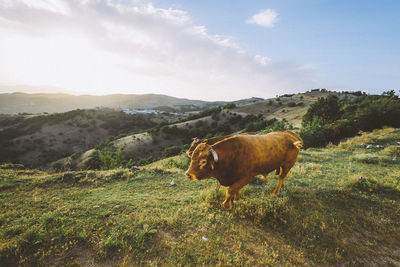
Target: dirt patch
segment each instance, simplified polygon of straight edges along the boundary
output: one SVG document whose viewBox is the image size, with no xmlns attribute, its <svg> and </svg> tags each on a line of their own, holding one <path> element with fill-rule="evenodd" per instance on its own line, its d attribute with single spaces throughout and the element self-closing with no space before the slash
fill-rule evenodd
<svg viewBox="0 0 400 267">
<path fill-rule="evenodd" d="M 68 251 L 64 251 L 60 254 L 55 256 L 52 261 L 51 260 L 47 266 L 68 266 L 81 267 L 79 266 L 86 267 L 113 267 L 120 266 L 124 259 L 118 257 L 104 261 L 96 261 L 92 250 L 88 248 L 82 247 L 77 247 Z"/>
</svg>

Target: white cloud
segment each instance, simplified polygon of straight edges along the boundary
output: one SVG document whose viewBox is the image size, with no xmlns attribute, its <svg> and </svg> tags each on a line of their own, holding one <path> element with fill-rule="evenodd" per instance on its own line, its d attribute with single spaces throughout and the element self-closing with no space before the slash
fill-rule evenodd
<svg viewBox="0 0 400 267">
<path fill-rule="evenodd" d="M 299 68 L 296 64 L 280 62 L 261 55 L 252 55 L 240 47 L 232 37 L 209 33 L 206 27 L 193 24 L 189 14 L 183 10 L 158 8 L 148 3 L 105 0 L 69 1 L 10 1 L 0 0 L 0 80 L 0 84 L 48 85 L 91 94 L 126 93 L 159 93 L 182 97 L 212 100 L 223 99 L 235 99 L 254 96 L 267 97 L 289 91 L 295 91 L 314 87 L 314 71 Z"/>
<path fill-rule="evenodd" d="M 259 55 L 255 55 L 254 58 L 255 61 L 262 65 L 267 65 L 271 60 L 271 58 L 264 56 Z"/>
<path fill-rule="evenodd" d="M 61 0 L 2 0 L 0 3 L 0 7 L 3 8 L 23 8 L 25 7 L 30 9 L 43 10 L 51 12 L 63 14 L 65 15 L 69 13 L 69 10 L 68 3 Z"/>
<path fill-rule="evenodd" d="M 278 19 L 278 13 L 271 9 L 266 9 L 254 15 L 249 19 L 245 22 L 249 24 L 254 24 L 265 27 L 269 28 L 274 27 Z"/>
</svg>

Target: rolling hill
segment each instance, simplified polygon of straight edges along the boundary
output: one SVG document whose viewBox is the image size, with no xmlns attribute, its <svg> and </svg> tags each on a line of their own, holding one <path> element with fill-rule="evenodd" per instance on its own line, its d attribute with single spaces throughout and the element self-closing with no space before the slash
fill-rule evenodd
<svg viewBox="0 0 400 267">
<path fill-rule="evenodd" d="M 109 109 L 99 109 L 97 110 L 76 110 L 62 113 L 35 115 L 0 115 L 0 145 L 2 149 L 0 152 L 0 161 L 7 162 L 7 161 L 23 163 L 28 166 L 35 167 L 42 167 L 52 161 L 71 155 L 75 152 L 88 149 L 112 137 L 135 132 L 139 132 L 157 125 L 162 122 L 166 123 L 170 121 L 176 120 L 180 117 L 166 113 L 157 115 L 151 114 L 140 114 L 128 115 L 120 111 Z"/>
<path fill-rule="evenodd" d="M 222 101 L 216 102 L 210 102 L 198 100 L 192 100 L 168 96 L 164 95 L 152 94 L 137 95 L 133 94 L 119 94 L 99 96 L 89 95 L 82 95 L 78 96 L 65 94 L 38 94 L 16 93 L 7 93 L 5 94 L 0 94 L 0 114 L 36 113 L 56 113 L 65 112 L 77 109 L 110 108 L 115 108 L 122 109 L 126 108 L 133 109 L 172 109 L 175 111 L 186 111 L 199 110 L 212 107 L 225 105 L 227 102 Z M 240 105 L 261 100 L 260 98 L 250 98 L 236 101 L 232 101 Z"/>
</svg>

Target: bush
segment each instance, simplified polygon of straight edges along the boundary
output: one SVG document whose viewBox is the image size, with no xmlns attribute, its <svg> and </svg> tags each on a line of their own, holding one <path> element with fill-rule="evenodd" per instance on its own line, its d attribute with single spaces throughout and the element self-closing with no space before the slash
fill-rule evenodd
<svg viewBox="0 0 400 267">
<path fill-rule="evenodd" d="M 234 103 L 230 103 L 228 104 L 227 104 L 222 108 L 227 109 L 228 109 L 228 110 L 236 108 L 236 105 Z"/>
<path fill-rule="evenodd" d="M 221 111 L 221 107 L 214 107 L 216 108 L 211 108 L 200 112 L 196 114 L 192 114 L 190 115 L 186 118 L 182 120 L 179 121 L 182 122 L 183 122 L 192 120 L 202 118 L 208 116 L 212 116 L 214 119 Z"/>
<path fill-rule="evenodd" d="M 267 121 L 265 120 L 258 120 L 256 121 L 247 123 L 245 129 L 245 131 L 250 132 L 255 132 L 266 128 L 267 124 Z"/>
<path fill-rule="evenodd" d="M 177 155 L 181 153 L 182 149 L 180 146 L 171 146 L 166 148 L 165 148 L 163 152 L 162 151 L 162 156 L 165 157 L 169 157 Z"/>
<path fill-rule="evenodd" d="M 329 137 L 329 131 L 328 127 L 321 124 L 318 119 L 315 119 L 312 124 L 302 128 L 300 131 L 300 135 L 303 140 L 304 144 L 304 148 L 313 147 L 322 147 L 329 143 L 330 138 Z"/>
<path fill-rule="evenodd" d="M 163 165 L 167 168 L 178 168 L 183 170 L 187 170 L 189 168 L 190 162 L 190 158 L 186 156 L 183 157 L 175 158 L 168 159 Z"/>
<path fill-rule="evenodd" d="M 316 118 L 322 124 L 326 124 L 334 121 L 340 118 L 340 113 L 339 98 L 335 95 L 330 95 L 325 98 L 320 98 L 314 103 L 310 106 L 307 112 L 304 116 L 302 121 L 303 127 L 312 124 Z"/>
<path fill-rule="evenodd" d="M 133 163 L 131 159 L 128 161 L 126 157 L 123 153 L 122 147 L 117 150 L 115 148 L 110 150 L 96 150 L 91 154 L 89 158 L 86 162 L 85 165 L 87 169 L 98 169 L 105 170 L 114 169 L 120 167 L 124 167 L 128 168 L 132 167 Z"/>
<path fill-rule="evenodd" d="M 136 165 L 141 166 L 149 164 L 155 161 L 155 160 L 152 156 L 148 156 L 150 157 L 139 159 L 136 163 Z"/>
</svg>

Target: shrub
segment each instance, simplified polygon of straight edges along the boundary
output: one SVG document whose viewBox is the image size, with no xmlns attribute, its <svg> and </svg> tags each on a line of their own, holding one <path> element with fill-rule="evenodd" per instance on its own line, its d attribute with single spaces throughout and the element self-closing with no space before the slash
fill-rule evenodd
<svg viewBox="0 0 400 267">
<path fill-rule="evenodd" d="M 169 157 L 177 155 L 180 153 L 181 153 L 182 148 L 179 146 L 172 146 L 165 148 L 163 152 L 162 151 L 162 156 L 165 157 Z"/>
<path fill-rule="evenodd" d="M 316 118 L 322 124 L 326 124 L 334 121 L 340 118 L 340 113 L 339 98 L 335 95 L 330 95 L 325 98 L 320 98 L 314 103 L 310 106 L 307 112 L 304 116 L 302 121 L 303 127 L 312 124 Z"/>
<path fill-rule="evenodd" d="M 190 164 L 190 158 L 186 156 L 183 157 L 175 158 L 168 159 L 163 165 L 167 168 L 174 168 L 174 167 L 179 169 L 186 170 L 187 170 Z"/>
<path fill-rule="evenodd" d="M 87 169 L 98 169 L 105 170 L 114 169 L 120 167 L 125 167 L 129 168 L 132 167 L 133 163 L 131 159 L 128 161 L 126 157 L 123 153 L 122 147 L 117 150 L 114 148 L 110 150 L 96 150 L 92 153 L 88 159 L 85 164 Z"/>
<path fill-rule="evenodd" d="M 136 162 L 136 165 L 141 166 L 149 164 L 155 161 L 155 159 L 151 156 L 148 157 L 140 159 Z"/>
<path fill-rule="evenodd" d="M 274 118 L 270 120 L 266 120 L 262 118 L 260 118 L 257 120 L 246 124 L 245 131 L 254 132 L 263 130 L 262 132 L 263 134 L 274 131 L 281 131 L 289 129 L 293 128 L 292 127 L 292 125 L 288 123 L 284 118 L 280 121 L 275 118 Z"/>
<path fill-rule="evenodd" d="M 300 131 L 300 135 L 303 140 L 304 144 L 304 148 L 313 147 L 322 147 L 329 143 L 329 131 L 328 127 L 325 126 L 320 123 L 318 119 L 315 119 L 312 124 L 302 128 Z"/>
<path fill-rule="evenodd" d="M 228 110 L 236 108 L 236 104 L 232 103 L 228 103 L 230 104 L 227 104 L 222 108 L 227 109 L 228 109 Z"/>
</svg>

